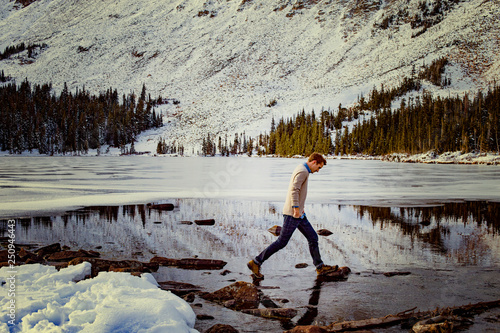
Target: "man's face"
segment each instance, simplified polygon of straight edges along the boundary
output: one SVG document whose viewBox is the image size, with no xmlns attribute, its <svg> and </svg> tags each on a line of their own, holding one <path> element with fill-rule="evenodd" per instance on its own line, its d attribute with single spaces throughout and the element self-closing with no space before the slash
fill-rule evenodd
<svg viewBox="0 0 500 333">
<path fill-rule="evenodd" d="M 310 168 L 312 173 L 318 172 L 324 165 L 324 163 L 318 163 L 318 162 L 314 160 L 313 162 L 312 160 L 312 164 Z"/>
</svg>

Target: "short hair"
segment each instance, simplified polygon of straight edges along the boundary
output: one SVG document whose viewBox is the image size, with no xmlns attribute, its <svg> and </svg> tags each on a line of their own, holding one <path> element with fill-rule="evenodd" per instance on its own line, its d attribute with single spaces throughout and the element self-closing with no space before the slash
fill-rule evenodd
<svg viewBox="0 0 500 333">
<path fill-rule="evenodd" d="M 319 163 L 323 163 L 325 166 L 327 163 L 327 162 L 325 158 L 320 153 L 314 152 L 309 157 L 308 162 L 316 161 L 319 165 Z"/>
</svg>

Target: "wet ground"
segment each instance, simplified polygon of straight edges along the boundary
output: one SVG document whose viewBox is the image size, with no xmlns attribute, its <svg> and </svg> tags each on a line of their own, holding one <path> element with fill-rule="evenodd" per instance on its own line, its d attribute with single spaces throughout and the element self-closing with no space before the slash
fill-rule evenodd
<svg viewBox="0 0 500 333">
<path fill-rule="evenodd" d="M 217 323 L 231 324 L 241 332 L 278 332 L 298 324 L 326 325 L 339 320 L 356 320 L 383 316 L 415 308 L 422 311 L 431 309 L 500 299 L 500 203 L 481 201 L 462 201 L 406 207 L 381 207 L 314 203 L 307 206 L 307 215 L 316 230 L 327 229 L 334 233 L 327 237 L 320 237 L 320 249 L 325 263 L 351 267 L 352 273 L 347 281 L 318 281 L 312 265 L 306 241 L 300 233 L 295 233 L 287 247 L 268 260 L 262 270 L 266 280 L 261 282 L 262 291 L 280 305 L 297 309 L 300 313 L 289 322 L 280 322 L 235 312 L 204 301 L 197 297 L 192 304 L 196 313 L 210 315 L 216 319 L 198 320 L 195 327 L 201 332 Z M 281 202 L 210 199 L 173 199 L 164 201 L 174 203 L 174 211 L 158 211 L 143 204 L 120 206 L 96 206 L 57 214 L 17 219 L 16 235 L 18 242 L 35 246 L 59 242 L 74 249 L 98 250 L 103 258 L 148 260 L 155 256 L 174 258 L 194 257 L 227 261 L 227 275 L 221 275 L 222 271 L 192 270 L 164 267 L 152 275 L 159 281 L 175 281 L 193 283 L 209 293 L 237 281 L 252 282 L 245 264 L 276 238 L 266 230 L 282 223 Z M 478 316 L 468 332 L 500 332 L 499 309 Z M 184 223 L 200 219 L 213 219 L 217 222 L 212 227 Z M 382 272 L 410 272 L 410 275 L 386 277 Z M 409 330 L 394 327 L 381 330 L 387 332 L 405 332 Z M 0 232 L 6 229 L 6 220 L 0 222 Z M 299 269 L 294 265 L 307 262 L 308 267 Z"/>
</svg>

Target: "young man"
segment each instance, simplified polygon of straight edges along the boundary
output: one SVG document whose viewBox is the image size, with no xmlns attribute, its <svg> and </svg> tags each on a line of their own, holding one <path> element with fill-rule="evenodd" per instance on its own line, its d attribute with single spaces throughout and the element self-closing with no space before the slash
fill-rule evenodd
<svg viewBox="0 0 500 333">
<path fill-rule="evenodd" d="M 275 253 L 286 246 L 295 230 L 297 229 L 305 236 L 308 241 L 310 253 L 318 275 L 323 275 L 329 273 L 338 269 L 338 266 L 333 266 L 325 265 L 321 259 L 318 243 L 318 235 L 309 222 L 304 211 L 304 206 L 307 194 L 308 180 L 309 174 L 317 172 L 327 163 L 325 159 L 320 153 L 312 153 L 307 162 L 296 167 L 292 174 L 285 203 L 283 210 L 284 221 L 279 238 L 246 265 L 252 271 L 255 277 L 261 279 L 265 278 L 260 271 L 261 265 L 270 257 Z"/>
</svg>

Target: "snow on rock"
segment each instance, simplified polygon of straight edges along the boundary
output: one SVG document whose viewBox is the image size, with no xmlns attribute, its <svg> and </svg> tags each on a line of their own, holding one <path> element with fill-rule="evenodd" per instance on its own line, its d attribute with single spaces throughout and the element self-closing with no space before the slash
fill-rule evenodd
<svg viewBox="0 0 500 333">
<path fill-rule="evenodd" d="M 39 264 L 18 266 L 14 268 L 15 274 L 15 296 L 8 293 L 11 283 L 12 269 L 5 267 L 0 269 L 1 292 L 0 301 L 0 332 L 30 332 L 180 332 L 194 333 L 195 314 L 186 302 L 173 294 L 159 289 L 152 274 L 143 274 L 140 278 L 126 273 L 108 272 L 101 272 L 96 278 L 83 280 L 85 276 L 90 275 L 91 265 L 87 262 L 57 271 L 53 266 L 44 266 Z M 14 298 L 16 308 L 15 321 L 12 326 L 9 306 Z"/>
</svg>

